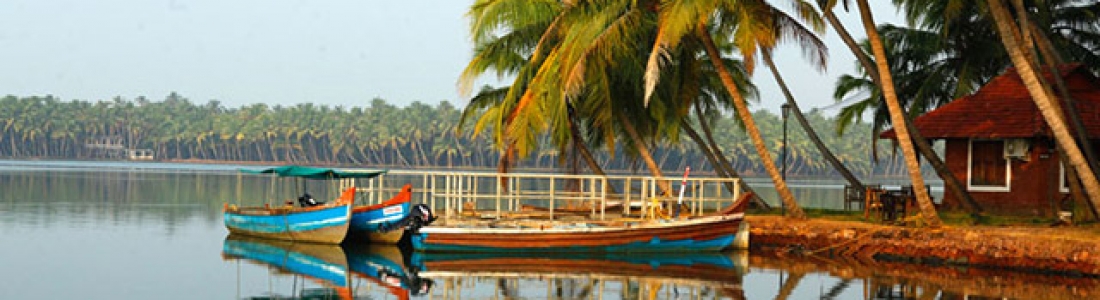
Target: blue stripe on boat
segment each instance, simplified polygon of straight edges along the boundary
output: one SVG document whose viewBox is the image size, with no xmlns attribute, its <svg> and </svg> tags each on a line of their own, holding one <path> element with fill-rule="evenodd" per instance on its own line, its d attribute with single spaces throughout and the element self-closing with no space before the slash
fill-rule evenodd
<svg viewBox="0 0 1100 300">
<path fill-rule="evenodd" d="M 340 226 L 348 221 L 348 211 L 351 206 L 337 206 L 329 208 L 304 212 L 297 212 L 285 215 L 277 215 L 265 216 L 228 213 L 224 214 L 226 226 L 250 232 L 272 234 L 289 232 L 299 232 L 316 230 L 329 227 Z"/>
<path fill-rule="evenodd" d="M 399 220 L 409 213 L 410 204 L 406 202 L 398 204 L 383 207 L 373 210 L 362 212 L 356 212 L 352 214 L 351 222 L 350 226 L 352 231 L 373 232 L 377 232 L 380 225 L 386 222 L 390 222 Z M 389 213 L 385 213 L 386 209 L 400 206 L 400 211 L 393 211 Z"/>
</svg>

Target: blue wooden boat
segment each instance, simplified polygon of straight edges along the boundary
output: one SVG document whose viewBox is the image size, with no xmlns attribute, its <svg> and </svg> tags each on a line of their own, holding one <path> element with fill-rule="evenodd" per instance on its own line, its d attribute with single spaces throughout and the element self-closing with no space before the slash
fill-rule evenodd
<svg viewBox="0 0 1100 300">
<path fill-rule="evenodd" d="M 225 204 L 224 220 L 225 225 L 231 234 L 252 236 L 273 239 L 319 243 L 338 244 L 342 242 L 347 235 L 355 189 L 349 187 L 340 198 L 329 203 L 306 207 L 297 207 L 292 204 L 275 207 L 269 205 L 261 207 L 241 207 Z"/>
<path fill-rule="evenodd" d="M 300 207 L 290 203 L 252 207 L 239 207 L 235 205 L 225 204 L 224 220 L 226 228 L 233 234 L 245 235 L 275 239 L 320 243 L 337 244 L 342 242 L 348 234 L 356 190 L 355 186 L 344 190 L 340 197 L 333 201 L 326 203 L 317 202 L 307 195 L 299 198 Z M 373 178 L 387 171 L 352 171 L 296 166 L 292 165 L 258 170 L 241 170 L 245 173 L 260 174 L 272 174 L 283 177 L 318 180 L 329 180 L 355 178 Z"/>
<path fill-rule="evenodd" d="M 406 184 L 398 194 L 392 198 L 384 202 L 373 205 L 354 205 L 351 220 L 351 234 L 359 236 L 365 236 L 372 242 L 391 244 L 396 244 L 403 236 L 405 230 L 391 230 L 388 226 L 404 218 L 410 212 L 410 204 L 412 193 L 412 185 Z"/>
</svg>

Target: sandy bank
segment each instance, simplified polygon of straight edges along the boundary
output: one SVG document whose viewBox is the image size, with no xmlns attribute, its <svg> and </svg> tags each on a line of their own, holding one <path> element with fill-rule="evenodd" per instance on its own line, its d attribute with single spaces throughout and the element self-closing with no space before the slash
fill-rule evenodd
<svg viewBox="0 0 1100 300">
<path fill-rule="evenodd" d="M 1094 228 L 989 227 L 947 227 L 936 229 L 904 227 L 816 219 L 800 221 L 776 216 L 750 216 L 746 219 L 751 225 L 750 243 L 753 251 L 799 255 L 838 256 L 868 262 L 906 262 L 919 264 L 975 267 L 1078 276 L 1100 277 L 1100 231 Z"/>
</svg>

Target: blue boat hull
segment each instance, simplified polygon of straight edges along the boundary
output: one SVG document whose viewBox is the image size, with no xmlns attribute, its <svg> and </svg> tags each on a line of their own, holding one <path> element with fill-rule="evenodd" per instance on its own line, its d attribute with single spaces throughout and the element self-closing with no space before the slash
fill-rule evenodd
<svg viewBox="0 0 1100 300">
<path fill-rule="evenodd" d="M 347 234 L 351 217 L 351 208 L 350 204 L 316 207 L 300 209 L 294 209 L 283 212 L 273 209 L 240 209 L 224 212 L 224 219 L 227 229 L 233 234 L 252 236 L 275 239 L 317 243 L 338 244 L 343 241 Z"/>
<path fill-rule="evenodd" d="M 384 206 L 368 210 L 354 209 L 351 217 L 350 228 L 352 234 L 359 236 L 365 236 L 372 242 L 377 242 L 391 244 L 397 243 L 401 238 L 404 232 L 403 230 L 396 230 L 385 232 L 381 232 L 380 227 L 381 225 L 395 222 L 403 218 L 408 214 L 410 207 L 410 203 L 406 202 Z"/>
</svg>

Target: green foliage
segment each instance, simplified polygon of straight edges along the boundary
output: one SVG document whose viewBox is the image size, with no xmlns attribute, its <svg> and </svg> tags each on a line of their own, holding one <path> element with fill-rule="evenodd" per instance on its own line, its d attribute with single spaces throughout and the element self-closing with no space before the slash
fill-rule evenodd
<svg viewBox="0 0 1100 300">
<path fill-rule="evenodd" d="M 230 109 L 214 101 L 199 105 L 173 92 L 161 101 L 115 98 L 109 101 L 62 101 L 52 96 L 0 97 L 0 157 L 19 159 L 36 158 L 59 159 L 106 159 L 108 153 L 87 145 L 108 140 L 116 141 L 126 148 L 154 149 L 158 161 L 227 161 L 412 168 L 418 167 L 435 168 L 491 168 L 496 166 L 500 155 L 487 134 L 475 135 L 469 126 L 459 131 L 458 124 L 462 112 L 446 101 L 434 106 L 416 102 L 406 107 L 396 107 L 381 99 L 374 99 L 365 107 L 332 107 L 308 103 L 289 106 L 254 104 Z M 871 138 L 867 124 L 857 123 L 843 136 L 827 135 L 823 137 L 844 163 L 861 175 L 889 173 L 902 169 L 892 159 L 876 165 L 870 161 L 870 143 L 856 141 Z M 747 137 L 732 115 L 715 115 L 710 124 L 719 145 L 743 175 L 762 174 L 763 169 Z M 828 176 L 832 171 L 792 119 L 789 128 L 789 174 L 793 176 Z M 705 173 L 713 168 L 688 139 L 658 142 L 652 153 L 663 169 L 676 171 L 688 166 Z M 559 150 L 542 135 L 539 150 L 516 166 L 523 168 L 553 169 L 563 168 Z M 782 131 L 781 118 L 767 111 L 757 111 L 756 116 L 774 157 L 779 158 Z M 596 157 L 607 170 L 629 171 L 635 168 L 635 162 L 621 148 L 611 152 L 595 150 Z M 814 127 L 823 132 L 833 132 L 836 121 L 817 112 L 806 114 Z"/>
</svg>

